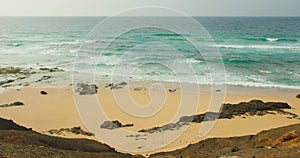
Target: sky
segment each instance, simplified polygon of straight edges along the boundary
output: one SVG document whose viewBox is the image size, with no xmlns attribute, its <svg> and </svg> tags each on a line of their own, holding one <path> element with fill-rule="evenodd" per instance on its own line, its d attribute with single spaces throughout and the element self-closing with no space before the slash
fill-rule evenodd
<svg viewBox="0 0 300 158">
<path fill-rule="evenodd" d="M 125 9 L 128 9 L 136 7 L 149 6 L 157 6 L 171 8 L 192 16 L 300 16 L 300 0 L 0 0 L 0 16 L 109 16 Z"/>
</svg>

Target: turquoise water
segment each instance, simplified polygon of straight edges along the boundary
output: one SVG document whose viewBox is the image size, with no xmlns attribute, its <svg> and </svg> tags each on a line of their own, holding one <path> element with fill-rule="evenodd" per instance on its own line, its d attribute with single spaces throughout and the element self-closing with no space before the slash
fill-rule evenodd
<svg viewBox="0 0 300 158">
<path fill-rule="evenodd" d="M 87 44 L 99 44 L 104 43 L 112 38 L 108 29 L 102 39 L 90 40 L 86 37 L 90 30 L 99 22 L 105 18 L 101 17 L 48 17 L 16 18 L 0 17 L 0 67 L 6 67 L 15 66 L 27 68 L 54 67 L 58 67 L 72 73 L 74 63 L 77 53 L 85 53 L 86 59 L 82 59 L 82 66 L 77 71 L 85 70 L 86 67 L 95 67 L 89 61 L 90 58 L 100 57 L 97 63 L 96 75 L 100 79 L 107 79 L 121 60 L 125 60 L 125 64 L 144 62 L 149 60 L 149 63 L 139 67 L 131 75 L 132 80 L 178 81 L 175 74 L 168 68 L 158 64 L 155 62 L 167 63 L 172 61 L 174 54 L 170 49 L 161 50 L 153 45 L 141 48 L 133 47 L 146 41 L 150 41 L 154 42 L 158 39 L 168 44 L 171 44 L 185 56 L 181 60 L 190 63 L 193 67 L 197 76 L 199 83 L 204 84 L 210 83 L 210 76 L 205 61 L 193 46 L 180 35 L 161 29 L 139 29 L 130 31 L 116 39 L 103 54 L 99 57 L 99 50 L 91 50 L 80 51 L 79 46 Z M 217 47 L 221 53 L 226 71 L 227 84 L 232 85 L 259 87 L 275 87 L 300 89 L 300 18 L 296 17 L 283 17 L 279 18 L 273 17 L 268 18 L 244 17 L 195 17 L 207 30 L 213 38 L 215 45 L 206 47 Z M 132 50 L 132 56 L 127 58 L 122 56 L 125 50 Z M 71 79 L 70 75 L 65 76 L 61 75 L 56 77 L 58 80 L 65 77 Z M 181 73 L 187 78 L 192 77 L 190 73 Z M 186 37 L 194 36 L 194 32 L 190 32 Z M 194 37 L 200 41 L 205 41 L 209 39 L 206 39 Z M 129 18 L 129 22 L 135 18 Z M 150 54 L 145 52 L 153 52 Z"/>
</svg>

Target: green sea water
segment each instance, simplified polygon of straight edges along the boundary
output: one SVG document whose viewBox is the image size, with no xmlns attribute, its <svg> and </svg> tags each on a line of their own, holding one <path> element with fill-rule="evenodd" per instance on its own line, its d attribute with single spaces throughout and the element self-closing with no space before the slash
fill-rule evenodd
<svg viewBox="0 0 300 158">
<path fill-rule="evenodd" d="M 225 69 L 226 69 L 226 84 L 231 85 L 257 87 L 272 87 L 300 89 L 300 17 L 194 17 L 197 21 L 203 25 L 210 34 L 215 44 L 206 46 L 211 47 L 218 48 L 222 56 Z M 1 67 L 8 67 L 13 66 L 30 68 L 49 67 L 58 67 L 63 69 L 70 73 L 73 73 L 74 62 L 78 53 L 85 53 L 82 64 L 77 71 L 85 70 L 88 67 L 95 67 L 89 61 L 89 59 L 99 57 L 101 50 L 90 50 L 80 51 L 80 46 L 87 44 L 99 44 L 104 43 L 110 40 L 110 30 L 104 33 L 103 38 L 90 40 L 87 35 L 93 27 L 106 17 L 30 17 L 26 18 L 10 17 L 0 17 L 0 49 Z M 199 84 L 210 84 L 210 75 L 204 59 L 191 44 L 184 39 L 183 36 L 163 29 L 150 29 L 145 28 L 131 31 L 117 38 L 109 48 L 103 52 L 96 65 L 96 73 L 99 79 L 108 79 L 118 62 L 123 59 L 124 51 L 129 49 L 145 41 L 155 41 L 159 40 L 172 45 L 184 55 L 183 61 L 190 63 L 195 70 Z M 177 82 L 176 75 L 169 69 L 156 64 L 152 61 L 167 62 L 173 59 L 174 53 L 168 49 L 162 51 L 154 45 L 151 47 L 147 47 L 147 52 L 153 52 L 151 55 L 145 54 L 145 50 L 136 48 L 133 53 L 133 57 L 127 58 L 125 63 L 136 63 L 150 61 L 148 64 L 142 65 L 131 75 L 131 80 L 149 80 Z M 59 75 L 55 79 L 72 78 L 69 76 Z M 183 73 L 182 75 L 189 79 L 191 73 Z M 201 37 L 194 37 L 200 41 L 204 41 L 208 40 Z M 195 36 L 194 32 L 190 32 L 186 37 Z M 129 22 L 136 19 L 133 17 L 128 19 Z"/>
</svg>

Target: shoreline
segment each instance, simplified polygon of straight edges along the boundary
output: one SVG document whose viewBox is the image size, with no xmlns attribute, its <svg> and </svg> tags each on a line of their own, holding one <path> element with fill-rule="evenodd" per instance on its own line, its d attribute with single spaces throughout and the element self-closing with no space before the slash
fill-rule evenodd
<svg viewBox="0 0 300 158">
<path fill-rule="evenodd" d="M 160 81 L 156 81 L 148 80 L 144 81 L 132 80 L 134 81 L 125 82 L 129 85 L 129 88 L 142 87 L 148 87 L 152 85 L 153 84 L 160 84 L 164 86 L 164 88 L 172 88 L 180 90 L 180 85 L 194 86 L 198 86 L 199 87 L 201 92 L 211 92 L 211 84 L 186 83 L 176 82 Z M 300 89 L 295 88 L 277 87 L 271 87 L 265 86 L 267 87 L 259 86 L 249 86 L 235 85 L 225 84 L 221 85 L 219 84 L 215 84 L 215 86 L 225 86 L 226 88 L 226 92 L 236 92 L 240 90 L 244 92 L 245 91 L 249 90 L 258 92 L 267 91 L 283 91 L 281 92 L 292 91 L 299 94 L 300 90 Z M 12 89 L 29 88 L 62 88 L 73 87 L 74 82 L 63 82 L 59 84 L 59 86 L 53 82 L 50 83 L 52 84 L 46 83 L 41 83 L 25 86 L 14 86 L 0 87 L 0 94 L 7 91 L 8 90 Z M 100 80 L 95 83 L 85 82 L 77 82 L 79 83 L 83 83 L 94 84 L 102 88 L 106 88 L 104 87 L 109 83 L 111 83 L 111 80 Z M 117 83 L 121 83 L 119 82 L 114 82 Z"/>
<path fill-rule="evenodd" d="M 0 108 L 0 116 L 5 118 L 14 120 L 17 123 L 32 128 L 37 131 L 46 134 L 50 134 L 45 131 L 52 129 L 69 128 L 79 126 L 84 130 L 87 130 L 79 116 L 74 103 L 72 87 L 68 86 L 61 88 L 37 88 L 27 87 L 21 88 L 19 92 L 15 89 L 11 88 L 0 94 L 0 105 L 18 101 L 25 102 L 25 106 L 20 107 Z M 211 132 L 205 138 L 199 138 L 197 135 L 202 123 L 192 123 L 180 138 L 175 140 L 174 142 L 162 148 L 141 154 L 150 154 L 167 151 L 171 151 L 182 148 L 208 138 L 239 136 L 250 134 L 255 134 L 260 131 L 292 124 L 299 123 L 300 121 L 295 119 L 289 119 L 282 115 L 268 115 L 264 116 L 256 116 L 244 118 L 239 117 L 228 120 L 218 120 Z M 105 111 L 111 120 L 118 120 L 123 123 L 133 123 L 135 126 L 126 128 L 127 129 L 135 132 L 140 129 L 164 125 L 169 122 L 172 115 L 176 112 L 176 108 L 181 97 L 180 90 L 173 92 L 166 91 L 167 97 L 165 107 L 158 112 L 161 113 L 148 120 L 130 117 L 118 108 L 114 100 L 110 89 L 100 86 L 97 95 Z M 286 111 L 300 115 L 300 110 L 298 107 L 300 100 L 296 98 L 297 92 L 299 95 L 299 90 L 281 89 L 276 89 L 237 87 L 227 87 L 227 91 L 224 103 L 232 103 L 247 102 L 254 99 L 266 101 L 285 102 L 292 106 L 292 109 Z M 151 100 L 148 95 L 149 89 L 144 89 L 136 92 L 132 87 L 147 83 L 134 83 L 134 86 L 130 86 L 129 90 L 131 95 L 138 103 L 144 105 Z M 199 106 L 196 113 L 200 113 L 206 111 L 211 98 L 208 85 L 199 85 L 203 87 L 200 92 L 200 102 L 201 106 Z M 87 138 L 96 140 L 96 137 L 87 137 L 79 135 L 69 134 L 64 136 L 58 135 L 57 136 L 72 138 Z M 182 94 L 187 97 L 195 97 L 195 94 L 186 93 Z M 48 95 L 40 95 L 41 90 L 47 91 Z M 78 96 L 88 99 L 92 96 Z M 159 95 L 163 93 L 155 91 L 153 93 Z M 123 88 L 115 90 L 122 93 Z M 168 88 L 173 88 L 174 84 L 170 84 Z M 147 138 L 151 139 L 152 135 Z M 127 152 L 117 149 L 118 151 Z"/>
</svg>

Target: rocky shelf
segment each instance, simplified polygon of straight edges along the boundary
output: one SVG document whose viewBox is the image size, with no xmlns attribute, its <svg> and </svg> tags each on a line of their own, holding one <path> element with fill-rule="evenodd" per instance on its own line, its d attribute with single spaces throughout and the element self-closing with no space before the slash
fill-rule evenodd
<svg viewBox="0 0 300 158">
<path fill-rule="evenodd" d="M 206 121 L 210 121 L 220 119 L 231 119 L 237 117 L 242 117 L 244 118 L 248 116 L 259 116 L 280 114 L 281 115 L 287 115 L 289 119 L 297 118 L 299 119 L 298 115 L 294 114 L 290 112 L 284 111 L 284 109 L 291 109 L 291 106 L 286 103 L 278 102 L 264 102 L 260 100 L 252 100 L 248 102 L 241 102 L 237 104 L 223 104 L 222 111 L 220 112 L 208 112 L 200 114 L 189 116 L 185 116 L 181 117 L 177 123 L 173 123 L 165 125 L 161 127 L 155 127 L 148 129 L 142 129 L 138 131 L 141 132 L 146 132 L 151 133 L 156 132 L 160 132 L 168 130 L 172 130 L 177 129 L 184 125 L 184 123 L 191 123 L 189 122 L 200 123 Z"/>
<path fill-rule="evenodd" d="M 71 128 L 62 128 L 58 130 L 56 129 L 52 129 L 47 132 L 51 134 L 64 135 L 64 133 L 70 133 L 78 135 L 94 136 L 94 134 L 93 133 L 82 130 L 81 127 L 75 127 Z"/>
<path fill-rule="evenodd" d="M 108 129 L 112 130 L 113 129 L 124 127 L 130 127 L 135 125 L 133 124 L 123 124 L 117 120 L 113 121 L 106 121 L 101 124 L 100 128 Z"/>
<path fill-rule="evenodd" d="M 12 102 L 14 103 L 0 105 L 0 108 L 12 107 L 17 106 L 24 106 L 24 103 L 22 102 L 16 101 L 18 102 Z"/>
</svg>

